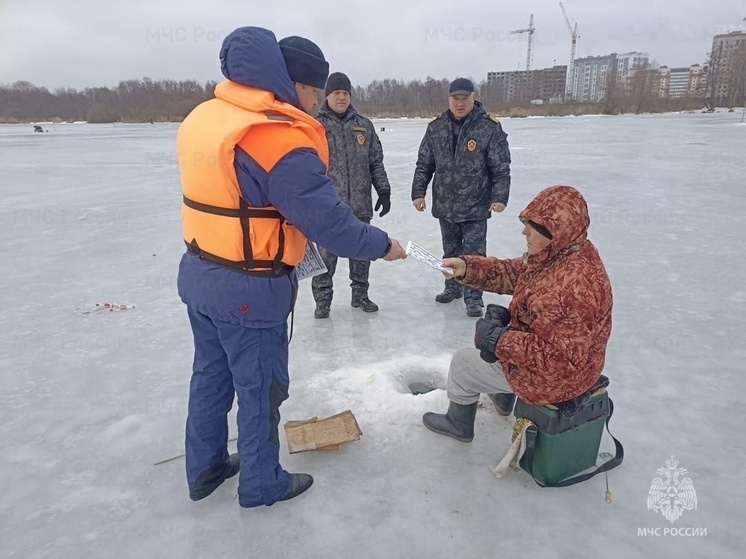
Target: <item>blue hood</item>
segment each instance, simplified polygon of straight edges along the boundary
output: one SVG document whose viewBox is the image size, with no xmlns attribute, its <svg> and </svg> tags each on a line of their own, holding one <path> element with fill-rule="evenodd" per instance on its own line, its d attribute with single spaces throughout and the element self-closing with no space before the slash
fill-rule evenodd
<svg viewBox="0 0 746 559">
<path fill-rule="evenodd" d="M 295 88 L 288 73 L 285 61 L 273 31 L 258 27 L 240 27 L 229 34 L 224 40 L 220 51 L 221 71 L 227 79 L 240 84 L 272 92 L 278 100 L 291 104 L 301 109 Z"/>
</svg>

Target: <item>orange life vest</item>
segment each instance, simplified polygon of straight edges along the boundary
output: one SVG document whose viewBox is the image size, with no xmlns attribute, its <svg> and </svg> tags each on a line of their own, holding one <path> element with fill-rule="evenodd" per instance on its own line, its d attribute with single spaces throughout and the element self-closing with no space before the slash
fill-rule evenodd
<svg viewBox="0 0 746 559">
<path fill-rule="evenodd" d="M 328 168 L 328 147 L 323 126 L 314 118 L 292 105 L 276 100 L 271 92 L 245 86 L 226 80 L 215 87 L 215 98 L 198 105 L 179 126 L 177 142 L 183 196 L 182 219 L 184 239 L 190 251 L 211 262 L 253 275 L 275 277 L 289 273 L 302 260 L 306 246 L 307 238 L 271 206 L 259 208 L 249 207 L 242 194 L 234 167 L 235 148 L 240 145 L 266 172 L 270 172 L 276 163 L 291 151 L 300 148 L 313 148 Z"/>
</svg>

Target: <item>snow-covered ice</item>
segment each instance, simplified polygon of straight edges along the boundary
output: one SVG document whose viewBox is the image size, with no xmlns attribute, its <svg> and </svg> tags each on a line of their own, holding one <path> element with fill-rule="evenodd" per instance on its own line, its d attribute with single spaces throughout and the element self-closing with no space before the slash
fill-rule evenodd
<svg viewBox="0 0 746 559">
<path fill-rule="evenodd" d="M 444 381 L 451 353 L 473 342 L 474 319 L 466 317 L 462 301 L 440 306 L 432 299 L 442 286 L 442 275 L 415 260 L 372 264 L 370 297 L 382 310 L 370 316 L 350 307 L 346 260 L 340 260 L 330 320 L 314 320 L 310 284 L 304 280 L 296 309 L 290 355 L 291 397 L 281 408 L 283 420 L 331 415 L 351 408 L 364 435 L 338 452 L 288 454 L 282 432 L 282 463 L 288 471 L 312 473 L 316 482 L 307 495 L 270 507 L 242 510 L 235 499 L 236 477 L 200 503 L 189 502 L 181 459 L 154 467 L 154 463 L 181 453 L 193 345 L 185 310 L 176 293 L 176 269 L 181 254 L 180 189 L 175 149 L 176 125 L 118 125 L 57 124 L 49 133 L 33 134 L 31 125 L 0 126 L 0 223 L 4 285 L 1 291 L 0 386 L 0 556 L 25 558 L 70 557 L 444 558 L 449 557 L 735 557 L 744 550 L 744 395 L 746 307 L 746 228 L 746 128 L 739 125 L 740 114 L 681 114 L 673 115 L 503 120 L 513 150 L 512 193 L 507 211 L 490 219 L 488 253 L 515 257 L 525 249 L 517 214 L 540 189 L 554 183 L 572 184 L 583 191 L 591 211 L 590 235 L 607 265 L 615 295 L 614 324 L 605 367 L 616 409 L 610 428 L 627 449 L 624 464 L 608 474 L 613 503 L 604 503 L 604 476 L 566 489 L 541 489 L 521 469 L 497 480 L 489 468 L 508 448 L 513 420 L 498 416 L 485 396 L 478 412 L 474 442 L 468 445 L 431 433 L 420 422 L 424 411 L 445 411 Z M 373 221 L 404 243 L 410 239 L 436 254 L 441 250 L 438 221 L 413 209 L 409 194 L 416 155 L 426 120 L 377 121 L 393 192 L 392 212 Z M 689 471 L 699 504 L 673 524 L 646 508 L 650 483 L 672 455 Z M 409 394 L 408 384 L 428 383 L 437 389 L 424 395 Z M 707 535 L 638 535 L 656 528 Z M 91 312 L 98 302 L 135 307 Z M 508 297 L 489 294 L 484 301 L 507 303 Z M 606 434 L 601 450 L 614 449 Z"/>
</svg>

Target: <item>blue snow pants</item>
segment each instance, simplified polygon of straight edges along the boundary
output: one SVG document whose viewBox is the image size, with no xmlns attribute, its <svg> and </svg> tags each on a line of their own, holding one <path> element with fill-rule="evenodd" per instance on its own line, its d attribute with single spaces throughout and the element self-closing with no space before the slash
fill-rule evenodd
<svg viewBox="0 0 746 559">
<path fill-rule="evenodd" d="M 243 507 L 270 505 L 284 497 L 290 489 L 290 475 L 279 465 L 279 446 L 278 429 L 280 418 L 279 407 L 288 397 L 288 345 L 286 324 L 270 328 L 249 328 L 214 319 L 188 306 L 188 313 L 194 337 L 195 353 L 190 388 L 185 442 L 187 482 L 192 490 L 201 473 L 223 465 L 228 459 L 228 429 L 227 414 L 231 409 L 235 393 L 238 403 L 238 451 L 241 461 L 238 490 L 239 504 Z"/>
</svg>

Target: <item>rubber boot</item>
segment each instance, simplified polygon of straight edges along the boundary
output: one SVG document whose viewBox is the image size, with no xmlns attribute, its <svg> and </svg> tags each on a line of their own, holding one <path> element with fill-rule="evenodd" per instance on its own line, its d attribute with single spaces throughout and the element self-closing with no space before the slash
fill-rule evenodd
<svg viewBox="0 0 746 559">
<path fill-rule="evenodd" d="M 424 414 L 422 419 L 425 426 L 433 432 L 451 437 L 463 442 L 472 442 L 474 434 L 474 425 L 477 407 L 477 403 L 466 405 L 460 405 L 453 402 L 449 402 L 449 407 L 446 414 L 438 414 L 430 412 Z"/>
<path fill-rule="evenodd" d="M 493 394 L 487 394 L 493 403 L 498 414 L 502 416 L 508 416 L 512 413 L 516 399 L 515 394 L 509 393 L 497 393 Z"/>
</svg>

